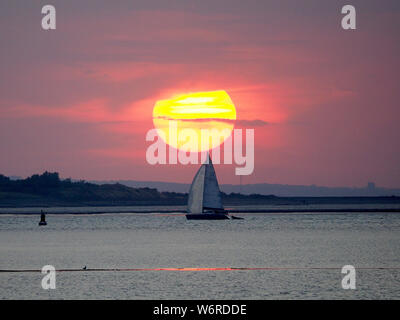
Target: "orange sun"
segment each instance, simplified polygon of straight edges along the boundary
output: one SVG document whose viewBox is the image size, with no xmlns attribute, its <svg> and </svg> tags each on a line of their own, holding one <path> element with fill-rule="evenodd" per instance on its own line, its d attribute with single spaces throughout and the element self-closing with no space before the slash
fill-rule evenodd
<svg viewBox="0 0 400 320">
<path fill-rule="evenodd" d="M 218 91 L 202 92 L 178 95 L 171 99 L 161 100 L 157 101 L 153 110 L 153 122 L 159 136 L 169 145 L 173 147 L 184 151 L 199 152 L 208 150 L 216 147 L 223 143 L 231 134 L 233 129 L 236 118 L 236 110 L 234 105 L 228 94 L 223 90 Z"/>
</svg>

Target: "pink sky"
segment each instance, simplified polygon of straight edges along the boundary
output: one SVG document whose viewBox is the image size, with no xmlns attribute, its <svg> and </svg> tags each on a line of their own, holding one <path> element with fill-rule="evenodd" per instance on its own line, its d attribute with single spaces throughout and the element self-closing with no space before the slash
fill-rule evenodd
<svg viewBox="0 0 400 320">
<path fill-rule="evenodd" d="M 384 187 L 400 187 L 400 137 L 398 124 L 400 119 L 399 57 L 400 5 L 398 1 L 351 1 L 357 10 L 357 31 L 343 31 L 340 26 L 342 1 L 160 1 L 147 1 L 51 1 L 57 11 L 57 30 L 44 32 L 41 28 L 41 4 L 22 1 L 2 1 L 0 11 L 0 31 L 2 42 L 0 72 L 0 174 L 26 176 L 47 170 L 60 172 L 61 176 L 90 180 L 123 179 L 184 182 L 190 182 L 198 166 L 166 165 L 152 166 L 146 163 L 145 152 L 150 143 L 145 141 L 147 131 L 153 128 L 152 111 L 156 101 L 178 93 L 226 89 L 236 106 L 239 129 L 247 122 L 258 120 L 255 129 L 255 169 L 253 174 L 243 178 L 243 183 L 272 183 L 338 186 L 361 186 L 372 180 Z M 234 175 L 235 165 L 216 165 L 220 183 L 238 183 L 240 178 Z"/>
</svg>

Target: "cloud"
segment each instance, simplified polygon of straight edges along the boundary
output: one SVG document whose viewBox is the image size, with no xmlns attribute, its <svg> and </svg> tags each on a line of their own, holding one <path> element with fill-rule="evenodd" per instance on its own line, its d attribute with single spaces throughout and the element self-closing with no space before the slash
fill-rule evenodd
<svg viewBox="0 0 400 320">
<path fill-rule="evenodd" d="M 89 0 L 84 3 L 53 0 L 63 19 L 55 32 L 44 32 L 38 25 L 37 5 L 31 3 L 22 5 L 17 1 L 1 6 L 0 33 L 6 45 L 0 52 L 0 150 L 4 151 L 0 160 L 2 171 L 17 174 L 32 173 L 44 165 L 64 169 L 69 175 L 100 179 L 107 175 L 114 178 L 130 176 L 147 180 L 160 178 L 183 181 L 187 176 L 184 168 L 145 166 L 145 132 L 153 127 L 152 112 L 155 102 L 182 93 L 223 89 L 229 93 L 237 111 L 236 127 L 259 128 L 255 138 L 258 161 L 252 180 L 304 184 L 357 184 L 376 177 L 377 184 L 398 185 L 400 153 L 397 147 L 400 91 L 398 87 L 399 51 L 398 36 L 400 1 L 390 0 L 383 7 L 372 1 L 359 1 L 357 7 L 366 17 L 356 32 L 344 33 L 339 24 L 340 13 L 335 2 L 312 0 L 306 5 L 292 5 L 297 1 L 249 1 L 227 6 L 223 1 L 139 1 L 121 0 L 117 4 L 102 0 Z M 131 156 L 130 149 L 142 155 L 142 159 Z M 226 175 L 228 181 L 234 179 L 227 168 Z M 328 164 L 337 170 L 325 170 Z"/>
<path fill-rule="evenodd" d="M 250 120 L 235 120 L 216 118 L 211 118 L 191 119 L 175 119 L 168 117 L 162 116 L 158 116 L 157 119 L 170 120 L 180 121 L 193 122 L 207 122 L 214 121 L 230 123 L 240 126 L 247 127 L 261 127 L 269 125 L 270 123 L 263 120 L 258 119 Z"/>
<path fill-rule="evenodd" d="M 239 126 L 248 127 L 263 127 L 269 125 L 270 123 L 263 120 L 257 119 L 253 119 L 255 120 L 236 120 L 235 124 Z"/>
</svg>

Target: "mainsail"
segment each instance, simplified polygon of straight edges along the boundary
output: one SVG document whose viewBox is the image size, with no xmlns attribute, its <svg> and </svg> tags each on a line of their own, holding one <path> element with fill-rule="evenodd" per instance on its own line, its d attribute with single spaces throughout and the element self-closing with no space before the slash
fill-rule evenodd
<svg viewBox="0 0 400 320">
<path fill-rule="evenodd" d="M 208 157 L 208 163 L 204 163 L 200 168 L 196 174 L 191 185 L 189 193 L 188 206 L 188 213 L 203 213 L 203 209 L 223 209 L 221 193 L 220 192 L 217 179 L 213 165 L 209 156 Z"/>
</svg>

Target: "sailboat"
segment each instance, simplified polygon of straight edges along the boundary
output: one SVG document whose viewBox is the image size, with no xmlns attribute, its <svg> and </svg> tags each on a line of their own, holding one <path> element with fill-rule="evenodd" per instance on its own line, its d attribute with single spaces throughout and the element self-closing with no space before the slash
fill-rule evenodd
<svg viewBox="0 0 400 320">
<path fill-rule="evenodd" d="M 228 212 L 223 207 L 221 194 L 213 164 L 209 155 L 208 156 L 208 164 L 207 162 L 201 165 L 194 178 L 190 188 L 188 200 L 188 214 L 185 215 L 188 220 L 221 220 L 230 219 Z"/>
</svg>

